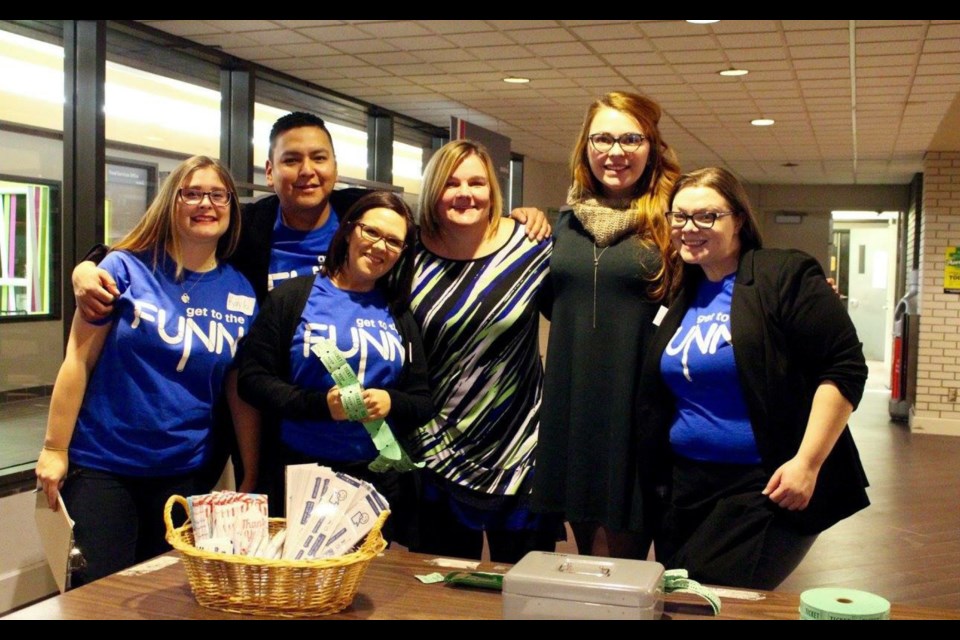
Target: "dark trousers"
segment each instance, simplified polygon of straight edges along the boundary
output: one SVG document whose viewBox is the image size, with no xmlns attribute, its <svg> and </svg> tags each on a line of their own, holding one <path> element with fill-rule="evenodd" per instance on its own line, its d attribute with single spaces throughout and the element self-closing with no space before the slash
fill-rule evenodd
<svg viewBox="0 0 960 640">
<path fill-rule="evenodd" d="M 484 531 L 473 529 L 462 524 L 450 508 L 445 495 L 440 501 L 422 502 L 419 517 L 419 540 L 410 550 L 422 553 L 479 560 L 482 556 Z M 531 551 L 555 551 L 558 534 L 562 527 L 562 520 L 558 517 L 547 515 L 541 517 L 541 527 L 528 530 L 508 530 L 486 529 L 491 562 L 516 563 Z"/>
<path fill-rule="evenodd" d="M 761 466 L 711 463 L 677 458 L 674 465 L 671 501 L 664 522 L 663 539 L 657 538 L 657 555 L 667 567 L 687 569 L 692 579 L 711 584 L 772 590 L 788 577 L 805 556 L 818 536 L 802 533 L 785 518 L 786 512 L 761 493 L 769 478 Z"/>
<path fill-rule="evenodd" d="M 86 567 L 73 573 L 72 586 L 77 587 L 106 576 L 170 550 L 165 540 L 165 527 L 163 519 L 163 508 L 169 496 L 175 494 L 189 496 L 196 492 L 195 474 L 155 478 L 128 477 L 91 469 L 75 467 L 68 475 L 61 492 L 70 517 L 75 521 L 74 533 L 75 543 L 84 556 Z M 185 517 L 178 507 L 173 516 L 182 523 Z"/>
</svg>

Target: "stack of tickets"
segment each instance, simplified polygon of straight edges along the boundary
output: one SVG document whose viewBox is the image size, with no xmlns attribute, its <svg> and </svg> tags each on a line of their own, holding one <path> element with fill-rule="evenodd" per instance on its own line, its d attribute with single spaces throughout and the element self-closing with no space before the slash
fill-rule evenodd
<svg viewBox="0 0 960 640">
<path fill-rule="evenodd" d="M 270 540 L 267 501 L 267 495 L 238 493 L 231 491 L 225 491 L 193 496 L 187 498 L 194 534 L 194 544 L 197 549 L 214 552 L 263 557 Z"/>
<path fill-rule="evenodd" d="M 316 464 L 286 466 L 286 498 L 287 530 L 281 558 L 288 560 L 299 560 L 337 556 L 347 553 L 368 534 L 382 511 L 389 509 L 387 501 L 371 484 Z"/>
</svg>

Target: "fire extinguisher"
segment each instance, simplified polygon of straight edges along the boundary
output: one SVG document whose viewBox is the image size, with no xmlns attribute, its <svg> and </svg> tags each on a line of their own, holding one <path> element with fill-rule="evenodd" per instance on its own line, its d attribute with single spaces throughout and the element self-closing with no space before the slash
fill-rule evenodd
<svg viewBox="0 0 960 640">
<path fill-rule="evenodd" d="M 901 299 L 897 305 L 894 316 L 891 380 L 891 401 L 903 401 L 906 396 L 906 373 L 905 369 L 907 361 L 905 350 L 909 342 L 904 339 L 907 325 L 908 311 L 906 299 Z"/>
</svg>

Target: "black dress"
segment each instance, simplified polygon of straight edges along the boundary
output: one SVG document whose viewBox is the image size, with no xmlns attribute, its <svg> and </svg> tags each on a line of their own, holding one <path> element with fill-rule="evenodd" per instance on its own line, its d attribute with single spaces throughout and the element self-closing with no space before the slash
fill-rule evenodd
<svg viewBox="0 0 960 640">
<path fill-rule="evenodd" d="M 644 525 L 633 434 L 633 395 L 641 361 L 655 329 L 653 321 L 661 304 L 648 299 L 649 276 L 659 268 L 660 258 L 657 248 L 645 246 L 632 234 L 605 248 L 599 248 L 571 211 L 564 211 L 558 221 L 549 277 L 553 298 L 541 421 L 534 478 L 533 503 L 536 510 L 563 513 L 570 522 L 597 522 L 614 530 L 642 532 Z"/>
</svg>

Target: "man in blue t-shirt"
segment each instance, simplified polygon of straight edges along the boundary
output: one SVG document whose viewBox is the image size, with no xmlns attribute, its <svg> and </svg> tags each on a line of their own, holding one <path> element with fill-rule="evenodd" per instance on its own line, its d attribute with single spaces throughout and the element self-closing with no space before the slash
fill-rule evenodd
<svg viewBox="0 0 960 640">
<path fill-rule="evenodd" d="M 294 112 L 278 118 L 271 130 L 268 157 L 265 168 L 268 185 L 274 189 L 275 194 L 244 205 L 242 209 L 242 227 L 239 245 L 229 261 L 249 279 L 260 301 L 270 289 L 284 279 L 317 273 L 321 264 L 340 217 L 365 190 L 352 188 L 333 191 L 338 178 L 336 158 L 332 139 L 322 119 L 309 113 Z M 96 320 L 107 315 L 117 290 L 108 272 L 96 268 L 92 261 L 84 261 L 73 272 L 73 283 L 79 310 L 85 319 Z"/>
</svg>

